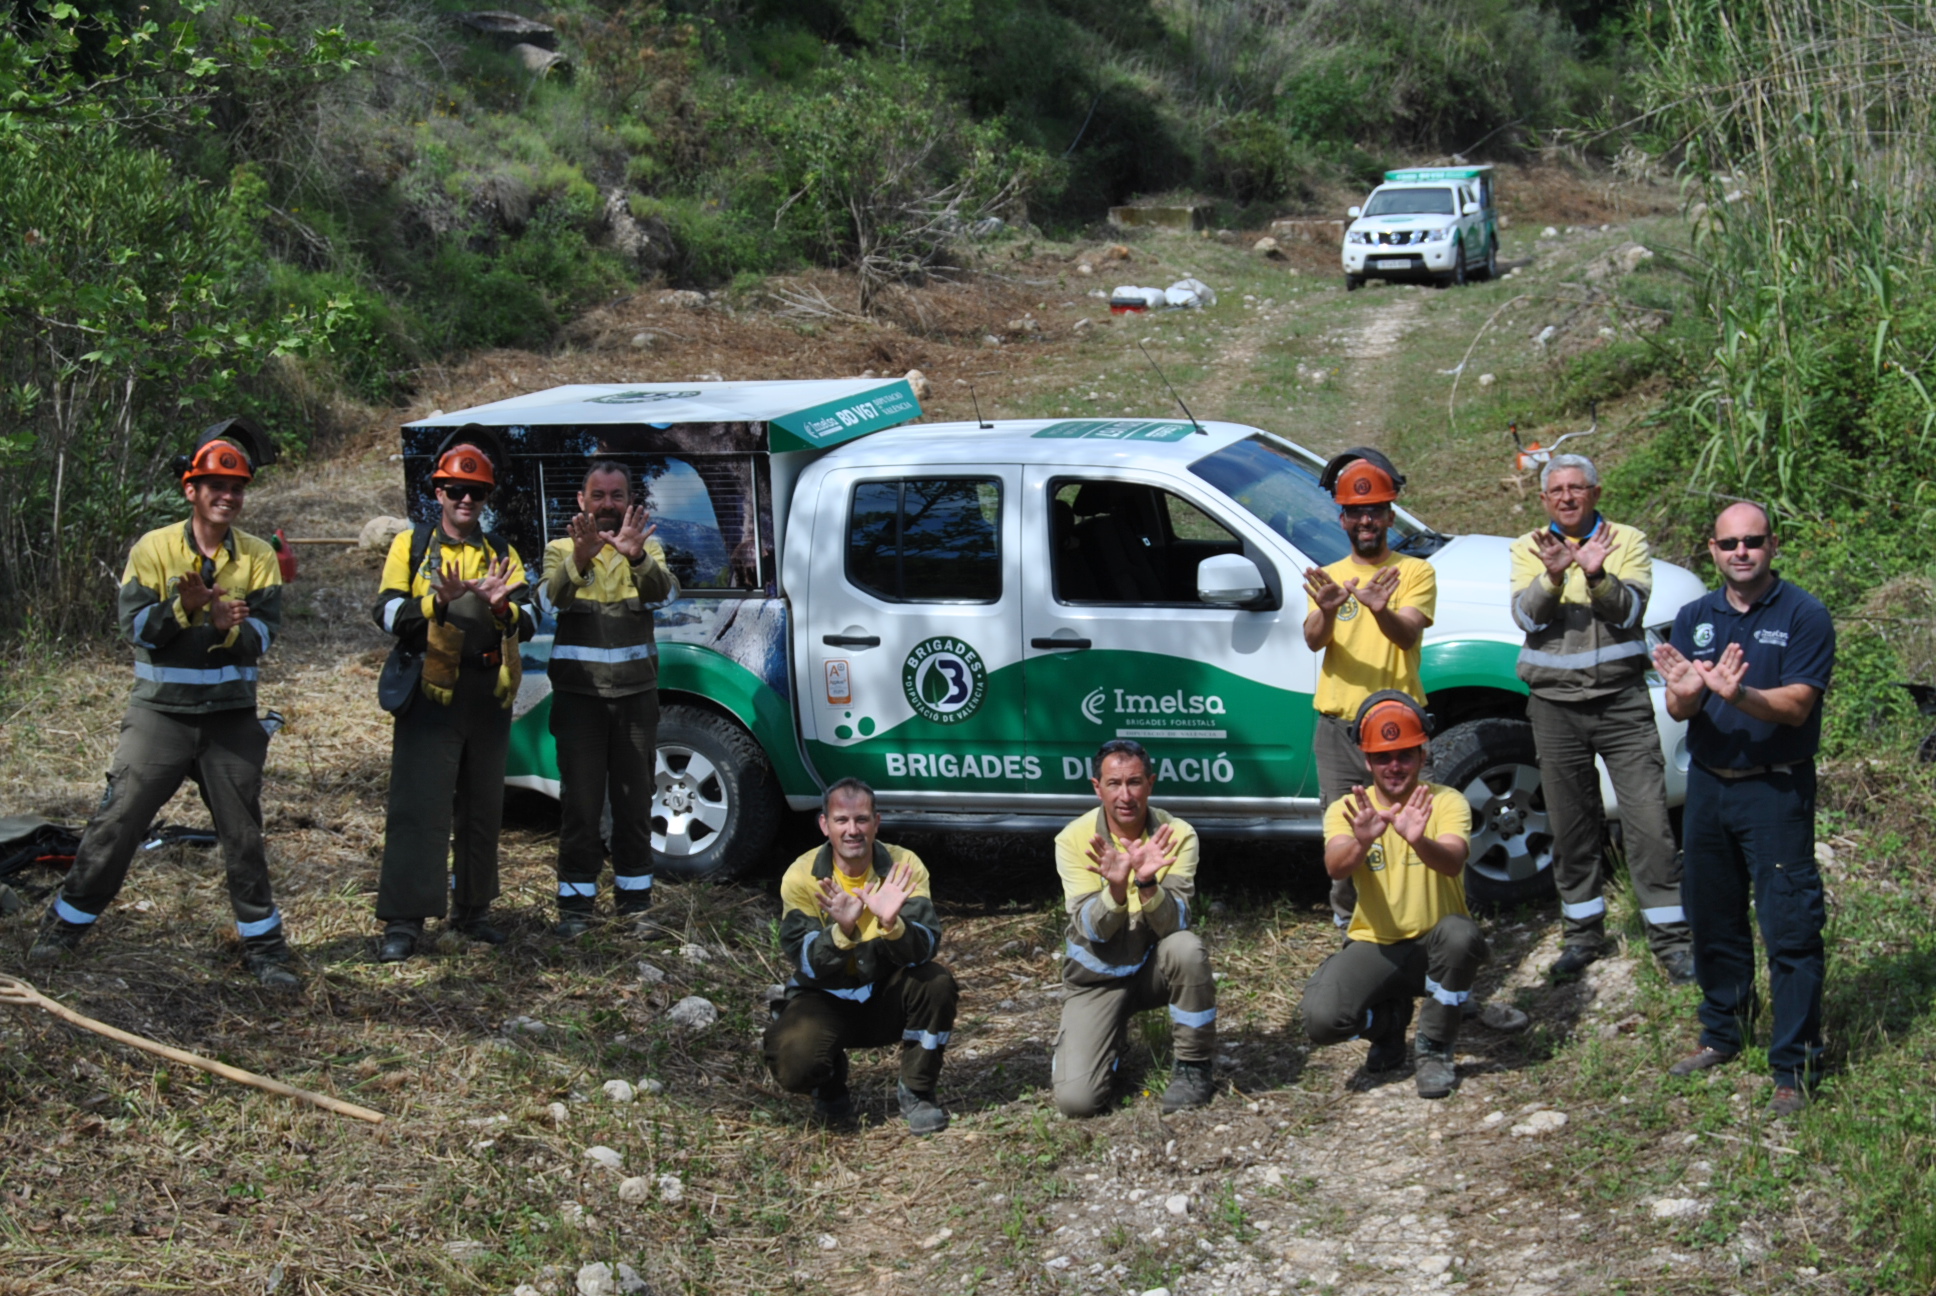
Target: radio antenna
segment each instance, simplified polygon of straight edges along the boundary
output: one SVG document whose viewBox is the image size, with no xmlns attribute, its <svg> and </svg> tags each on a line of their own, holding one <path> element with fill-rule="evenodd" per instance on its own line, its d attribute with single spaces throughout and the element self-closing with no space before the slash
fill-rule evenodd
<svg viewBox="0 0 1936 1296">
<path fill-rule="evenodd" d="M 1207 430 L 1196 420 L 1179 394 L 1139 340 L 1136 345 L 1178 405 L 1182 410 L 1194 429 L 1196 434 L 1207 435 Z"/>
<path fill-rule="evenodd" d="M 974 406 L 978 429 L 983 430 L 992 429 L 992 424 L 984 420 L 979 409 L 978 400 L 974 387 L 970 384 L 970 391 L 971 401 Z"/>
</svg>

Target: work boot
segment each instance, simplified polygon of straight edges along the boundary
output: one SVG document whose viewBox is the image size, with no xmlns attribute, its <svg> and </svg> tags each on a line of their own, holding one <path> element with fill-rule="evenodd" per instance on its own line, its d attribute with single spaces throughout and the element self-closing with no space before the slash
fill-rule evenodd
<svg viewBox="0 0 1936 1296">
<path fill-rule="evenodd" d="M 913 1091 L 903 1082 L 898 1085 L 898 1097 L 900 1109 L 912 1134 L 919 1136 L 937 1133 L 947 1128 L 950 1121 L 949 1113 L 938 1105 L 932 1092 L 924 1094 Z"/>
<path fill-rule="evenodd" d="M 1663 973 L 1673 986 L 1693 984 L 1696 979 L 1694 960 L 1690 951 L 1678 950 L 1661 957 L 1660 962 Z"/>
<path fill-rule="evenodd" d="M 1685 1078 L 1706 1070 L 1723 1065 L 1733 1060 L 1737 1054 L 1716 1049 L 1704 1045 L 1694 1053 L 1673 1064 L 1667 1072 L 1671 1077 Z"/>
<path fill-rule="evenodd" d="M 1160 1099 L 1160 1111 L 1165 1115 L 1208 1105 L 1214 1096 L 1214 1081 L 1211 1061 L 1178 1061 L 1174 1064 L 1172 1078 Z"/>
<path fill-rule="evenodd" d="M 69 923 L 62 919 L 50 907 L 28 955 L 28 962 L 32 964 L 54 964 L 65 960 L 73 954 L 90 930 L 91 925 Z"/>
<path fill-rule="evenodd" d="M 565 940 L 574 940 L 588 932 L 597 921 L 592 899 L 581 897 L 575 897 L 568 901 L 561 899 L 559 903 L 558 920 L 551 930 L 552 936 Z"/>
<path fill-rule="evenodd" d="M 1414 1003 L 1410 996 L 1402 996 L 1396 1000 L 1377 1006 L 1373 1011 L 1373 1031 L 1366 1033 L 1371 1045 L 1363 1066 L 1368 1073 L 1383 1073 L 1399 1069 L 1405 1064 L 1407 1053 L 1407 1037 L 1414 1013 Z"/>
<path fill-rule="evenodd" d="M 280 993 L 290 993 L 302 990 L 303 982 L 290 965 L 294 963 L 294 954 L 284 939 L 279 936 L 272 941 L 259 945 L 245 946 L 244 964 L 247 969 L 265 989 Z"/>
<path fill-rule="evenodd" d="M 487 921 L 485 916 L 489 906 L 461 906 L 453 909 L 449 928 L 474 941 L 494 946 L 504 945 L 508 939 L 507 934 Z"/>
<path fill-rule="evenodd" d="M 1427 1099 L 1438 1099 L 1448 1096 L 1456 1085 L 1456 1071 L 1452 1046 L 1429 1039 L 1421 1034 L 1416 1041 L 1415 1083 L 1418 1096 Z"/>
<path fill-rule="evenodd" d="M 1590 965 L 1600 959 L 1605 953 L 1604 941 L 1589 937 L 1582 937 L 1566 942 L 1559 957 L 1548 969 L 1548 975 L 1553 981 L 1562 982 L 1579 978 Z"/>
<path fill-rule="evenodd" d="M 424 921 L 420 919 L 400 919 L 390 921 L 386 926 L 379 945 L 378 958 L 380 962 L 392 963 L 405 961 L 415 953 L 424 928 Z"/>
<path fill-rule="evenodd" d="M 1768 1115 L 1775 1120 L 1800 1115 L 1808 1107 L 1809 1098 L 1806 1090 L 1791 1085 L 1777 1085 L 1774 1090 L 1768 1108 Z"/>
<path fill-rule="evenodd" d="M 827 1082 L 813 1089 L 813 1123 L 824 1128 L 839 1130 L 851 1130 L 857 1126 L 856 1109 L 847 1085 L 848 1065 L 845 1051 L 836 1052 L 835 1074 Z"/>
<path fill-rule="evenodd" d="M 618 917 L 625 918 L 640 916 L 649 911 L 653 903 L 653 888 L 649 886 L 641 889 L 615 891 L 615 910 Z"/>
</svg>

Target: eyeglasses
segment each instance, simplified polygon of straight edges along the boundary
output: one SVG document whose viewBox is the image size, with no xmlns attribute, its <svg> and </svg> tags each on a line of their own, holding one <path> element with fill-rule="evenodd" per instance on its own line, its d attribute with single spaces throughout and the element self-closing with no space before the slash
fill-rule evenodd
<svg viewBox="0 0 1936 1296">
<path fill-rule="evenodd" d="M 1373 519 L 1383 515 L 1387 510 L 1388 506 L 1384 504 L 1369 504 L 1365 505 L 1346 505 L 1341 507 L 1341 512 L 1345 517 Z"/>
<path fill-rule="evenodd" d="M 1712 539 L 1712 543 L 1724 552 L 1732 553 L 1739 547 L 1744 547 L 1748 550 L 1753 551 L 1762 549 L 1771 537 L 1764 534 Z"/>
<path fill-rule="evenodd" d="M 1377 765 L 1397 763 L 1409 760 L 1419 750 L 1415 748 L 1402 748 L 1383 751 L 1364 753 L 1366 761 L 1370 764 Z"/>
<path fill-rule="evenodd" d="M 480 484 L 460 483 L 444 483 L 439 488 L 448 500 L 462 501 L 475 499 L 481 501 L 487 499 L 491 493 L 491 487 Z"/>
</svg>

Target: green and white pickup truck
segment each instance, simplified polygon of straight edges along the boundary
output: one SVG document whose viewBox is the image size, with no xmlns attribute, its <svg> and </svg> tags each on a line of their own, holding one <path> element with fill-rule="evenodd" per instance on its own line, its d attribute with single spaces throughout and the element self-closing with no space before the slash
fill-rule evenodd
<svg viewBox="0 0 1936 1296">
<path fill-rule="evenodd" d="M 1492 166 L 1491 165 L 1390 170 L 1361 206 L 1351 206 L 1342 251 L 1346 291 L 1357 290 L 1367 279 L 1428 280 L 1444 285 L 1463 284 L 1470 278 L 1493 278 L 1498 272 L 1499 219 Z"/>
<path fill-rule="evenodd" d="M 474 421 L 500 430 L 512 464 L 488 519 L 531 563 L 567 522 L 590 457 L 622 458 L 636 469 L 683 596 L 658 614 L 662 715 L 653 842 L 669 877 L 725 878 L 761 858 L 785 809 L 813 809 L 826 782 L 853 774 L 877 787 L 889 826 L 1002 833 L 1057 827 L 1094 803 L 1087 762 L 1102 739 L 1136 737 L 1158 760 L 1158 796 L 1206 833 L 1316 838 L 1321 826 L 1311 739 L 1318 658 L 1303 645 L 1303 569 L 1342 558 L 1348 546 L 1312 453 L 1259 429 L 1225 422 L 1076 420 L 922 424 L 915 395 L 902 380 L 563 387 L 407 425 L 403 455 L 414 517 L 431 516 L 430 455 L 451 429 Z M 1507 538 L 1441 535 L 1401 511 L 1391 543 L 1434 564 L 1440 589 L 1437 620 L 1423 643 L 1423 676 L 1440 733 L 1433 745 L 1435 778 L 1466 790 L 1476 814 L 1470 885 L 1481 898 L 1510 901 L 1550 885 L 1551 840 L 1516 661 L 1521 639 L 1509 615 Z M 558 773 L 547 725 L 549 625 L 528 646 L 507 781 L 556 794 Z M 1663 630 L 1702 584 L 1684 569 L 1658 562 L 1647 624 Z M 1666 716 L 1657 687 L 1655 701 L 1674 805 L 1685 787 L 1684 727 Z"/>
</svg>

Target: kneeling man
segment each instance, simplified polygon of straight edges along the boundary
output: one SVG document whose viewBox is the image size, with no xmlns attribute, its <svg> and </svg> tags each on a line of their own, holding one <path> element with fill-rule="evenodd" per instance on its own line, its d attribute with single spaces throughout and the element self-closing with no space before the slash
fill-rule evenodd
<svg viewBox="0 0 1936 1296">
<path fill-rule="evenodd" d="M 956 1011 L 958 990 L 950 971 L 935 960 L 942 929 L 931 899 L 928 870 L 913 852 L 876 842 L 879 819 L 871 786 L 849 777 L 827 788 L 819 823 L 828 843 L 794 860 L 781 881 L 783 916 L 780 933 L 785 959 L 796 971 L 787 984 L 785 1006 L 766 1032 L 763 1054 L 777 1082 L 788 1092 L 813 1094 L 815 1120 L 828 1126 L 851 1126 L 856 1114 L 847 1085 L 847 1049 L 901 1044 L 900 1107 L 914 1135 L 931 1134 L 946 1128 L 950 1115 L 937 1103 L 935 1090 Z"/>
<path fill-rule="evenodd" d="M 1107 1103 L 1132 1014 L 1167 1005 L 1172 1027 L 1174 1074 L 1160 1101 L 1164 1114 L 1208 1104 L 1213 1095 L 1216 1007 L 1213 975 L 1202 939 L 1187 929 L 1199 854 L 1197 835 L 1187 822 L 1148 805 L 1155 779 L 1151 756 L 1139 743 L 1118 738 L 1101 746 L 1092 783 L 1102 805 L 1069 824 L 1055 839 L 1056 860 L 1070 918 L 1064 960 L 1065 1001 L 1051 1072 L 1057 1110 L 1070 1117 L 1094 1115 Z"/>
<path fill-rule="evenodd" d="M 1378 1073 L 1403 1067 L 1415 996 L 1429 995 L 1417 1032 L 1416 1088 L 1421 1098 L 1445 1098 L 1456 1084 L 1453 1050 L 1464 1003 L 1489 950 L 1468 912 L 1461 879 L 1470 837 L 1470 807 L 1461 791 L 1420 781 L 1428 737 L 1425 716 L 1410 696 L 1385 690 L 1368 698 L 1359 711 L 1353 737 L 1366 755 L 1373 787 L 1357 787 L 1325 812 L 1325 864 L 1330 878 L 1354 880 L 1358 897 L 1343 949 L 1322 964 L 1305 988 L 1302 1010 L 1308 1036 L 1319 1046 L 1362 1037 L 1371 1041 L 1365 1070 Z"/>
</svg>

